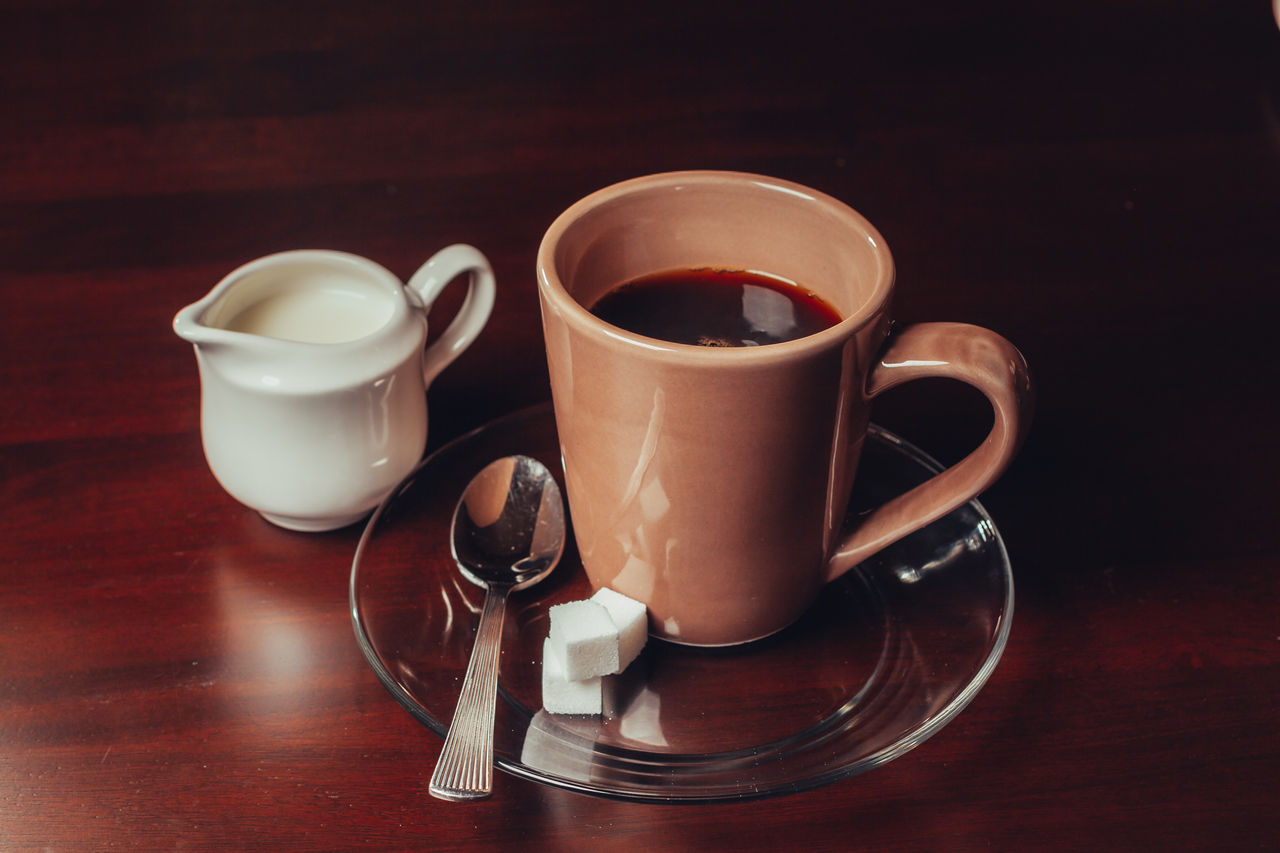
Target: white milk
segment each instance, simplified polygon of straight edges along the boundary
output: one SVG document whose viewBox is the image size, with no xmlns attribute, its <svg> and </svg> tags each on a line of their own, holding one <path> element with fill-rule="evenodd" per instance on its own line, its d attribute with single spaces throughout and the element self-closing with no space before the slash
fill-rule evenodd
<svg viewBox="0 0 1280 853">
<path fill-rule="evenodd" d="M 394 309 L 390 300 L 348 290 L 307 289 L 280 292 L 253 303 L 234 315 L 223 327 L 228 330 L 293 341 L 312 343 L 343 343 L 363 337 L 382 327 L 389 319 Z"/>
</svg>

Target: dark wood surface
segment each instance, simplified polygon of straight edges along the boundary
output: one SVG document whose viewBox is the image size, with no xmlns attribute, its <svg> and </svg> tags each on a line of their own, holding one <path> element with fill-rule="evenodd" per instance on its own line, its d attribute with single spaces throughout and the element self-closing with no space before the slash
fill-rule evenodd
<svg viewBox="0 0 1280 853">
<path fill-rule="evenodd" d="M 0 849 L 541 849 L 1272 850 L 1280 835 L 1275 776 L 1280 772 L 1276 287 L 1280 282 L 1280 33 L 1267 1 L 839 4 L 652 3 L 621 11 L 614 4 L 143 2 L 8 0 L 0 33 Z M 789 798 L 713 806 L 644 806 L 578 796 L 498 774 L 494 798 L 478 805 L 445 805 L 425 793 L 441 741 L 391 701 L 353 641 L 345 588 L 360 527 L 314 536 L 279 531 L 231 500 L 212 479 L 200 451 L 196 365 L 170 318 L 237 264 L 280 248 L 321 247 L 361 252 L 404 276 L 445 243 L 471 241 L 493 258 L 501 291 L 490 326 L 431 390 L 431 446 L 548 396 L 532 269 L 540 233 L 569 202 L 614 180 L 677 168 L 741 168 L 799 181 L 843 198 L 880 226 L 899 261 L 899 320 L 956 319 L 997 328 L 1025 351 L 1040 387 L 1036 422 L 1016 466 L 983 499 L 1007 539 L 1018 585 L 1013 634 L 1002 664 L 975 702 L 933 739 L 872 773 Z M 974 393 L 944 384 L 895 390 L 874 417 L 949 462 L 985 433 L 988 415 Z"/>
</svg>

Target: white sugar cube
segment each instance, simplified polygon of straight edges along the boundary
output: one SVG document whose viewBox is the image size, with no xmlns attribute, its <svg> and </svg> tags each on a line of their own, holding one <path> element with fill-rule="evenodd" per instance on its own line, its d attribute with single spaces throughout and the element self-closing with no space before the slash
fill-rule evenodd
<svg viewBox="0 0 1280 853">
<path fill-rule="evenodd" d="M 606 609 L 618 632 L 618 667 L 612 672 L 620 673 L 637 657 L 647 641 L 647 610 L 645 605 L 607 587 L 602 587 L 590 598 Z"/>
<path fill-rule="evenodd" d="M 550 713 L 582 715 L 599 715 L 602 709 L 602 679 L 598 676 L 575 680 L 567 677 L 565 663 L 560 658 L 551 637 L 544 640 L 542 675 L 542 696 L 544 709 Z"/>
<path fill-rule="evenodd" d="M 619 632 L 607 609 L 598 602 L 587 600 L 557 605 L 550 608 L 550 628 L 549 645 L 563 664 L 566 679 L 574 681 L 617 672 L 619 667 Z"/>
</svg>

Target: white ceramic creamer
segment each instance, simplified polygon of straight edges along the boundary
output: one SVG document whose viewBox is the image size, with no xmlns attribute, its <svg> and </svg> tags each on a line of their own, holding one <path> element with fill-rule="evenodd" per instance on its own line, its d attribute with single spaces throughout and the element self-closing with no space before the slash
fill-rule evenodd
<svg viewBox="0 0 1280 853">
<path fill-rule="evenodd" d="M 173 320 L 176 333 L 194 345 L 201 381 L 201 425 L 204 450 L 212 472 L 228 493 L 279 526 L 302 531 L 329 530 L 355 522 L 372 509 L 419 462 L 427 437 L 426 389 L 437 374 L 473 342 L 487 321 L 495 299 L 495 282 L 488 260 L 472 246 L 453 245 L 438 252 L 404 284 L 383 266 L 352 254 L 317 250 L 288 251 L 260 258 L 233 271 L 200 300 L 182 309 Z M 469 275 L 468 296 L 445 332 L 426 349 L 427 312 L 446 284 L 463 273 Z"/>
</svg>

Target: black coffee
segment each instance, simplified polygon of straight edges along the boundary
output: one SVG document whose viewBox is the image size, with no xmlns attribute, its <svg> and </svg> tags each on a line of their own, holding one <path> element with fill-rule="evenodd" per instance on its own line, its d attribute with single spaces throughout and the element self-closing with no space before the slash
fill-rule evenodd
<svg viewBox="0 0 1280 853">
<path fill-rule="evenodd" d="M 708 268 L 674 270 L 647 275 L 621 285 L 605 294 L 589 309 L 604 321 L 637 334 L 678 343 L 717 347 L 759 346 L 801 338 L 837 324 L 843 319 L 833 307 L 811 292 L 785 280 L 754 272 Z"/>
</svg>

